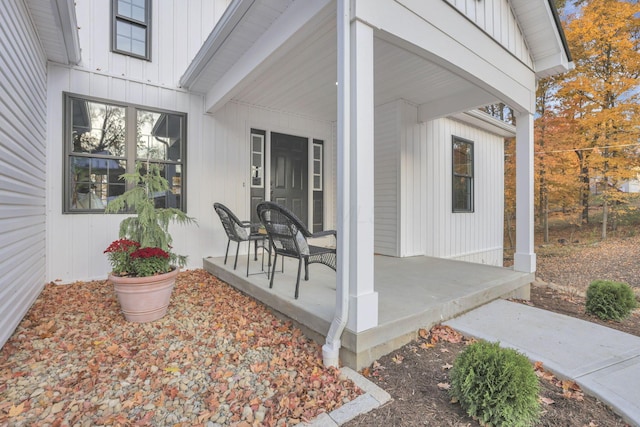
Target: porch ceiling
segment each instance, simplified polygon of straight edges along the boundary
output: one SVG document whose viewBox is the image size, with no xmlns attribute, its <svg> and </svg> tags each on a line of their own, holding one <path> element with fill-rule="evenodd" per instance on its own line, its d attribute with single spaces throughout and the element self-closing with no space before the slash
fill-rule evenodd
<svg viewBox="0 0 640 427">
<path fill-rule="evenodd" d="M 232 98 L 237 101 L 280 111 L 287 111 L 328 121 L 335 121 L 337 116 L 337 43 L 335 29 L 336 24 L 335 19 L 327 19 L 317 31 L 294 47 L 284 59 L 275 63 L 263 73 L 261 78 L 246 83 Z M 399 99 L 403 99 L 416 105 L 429 104 L 448 98 L 462 96 L 476 90 L 472 84 L 441 67 L 380 38 L 376 37 L 374 41 L 374 99 L 377 106 Z M 466 111 L 479 105 L 466 105 Z M 460 111 L 449 111 L 455 113 Z"/>
<path fill-rule="evenodd" d="M 337 117 L 337 47 L 335 2 L 326 0 L 326 5 L 305 25 L 306 31 L 300 31 L 286 43 L 286 52 L 278 51 L 279 60 L 264 61 L 246 78 L 230 89 L 230 99 L 243 103 L 280 111 L 289 112 L 328 121 L 335 121 Z M 395 44 L 381 33 L 374 38 L 374 98 L 377 106 L 399 99 L 403 99 L 416 105 L 442 104 L 456 106 L 437 112 L 436 116 L 463 112 L 498 100 L 446 69 Z M 224 37 L 224 25 L 217 29 L 219 34 L 215 39 L 223 41 L 208 60 L 208 64 L 199 70 L 192 66 L 186 72 L 182 83 L 191 90 L 208 93 L 242 60 L 242 56 L 270 27 L 279 25 L 277 13 L 284 15 L 292 9 L 292 4 L 285 0 L 267 0 L 260 3 L 263 10 L 249 9 L 235 19 L 230 15 L 226 31 L 234 36 Z M 253 32 L 249 34 L 243 32 L 250 27 L 247 22 L 260 22 L 259 27 L 253 26 Z M 269 11 L 273 12 L 265 20 L 256 20 L 256 14 L 263 14 Z"/>
</svg>

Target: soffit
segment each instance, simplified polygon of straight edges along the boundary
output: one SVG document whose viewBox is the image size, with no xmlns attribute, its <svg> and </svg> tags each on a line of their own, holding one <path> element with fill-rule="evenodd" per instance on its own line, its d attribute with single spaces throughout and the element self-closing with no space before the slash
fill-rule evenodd
<svg viewBox="0 0 640 427">
<path fill-rule="evenodd" d="M 567 71 L 561 68 L 568 68 L 572 60 L 557 13 L 551 4 L 545 0 L 511 0 L 512 7 L 524 34 L 536 67 L 536 71 L 541 78 L 552 74 L 556 71 Z M 553 63 L 553 67 L 549 67 L 549 63 Z"/>
<path fill-rule="evenodd" d="M 26 3 L 28 7 L 39 37 L 48 60 L 59 63 L 66 64 L 77 64 L 80 60 L 80 50 L 74 0 L 27 0 Z"/>
</svg>

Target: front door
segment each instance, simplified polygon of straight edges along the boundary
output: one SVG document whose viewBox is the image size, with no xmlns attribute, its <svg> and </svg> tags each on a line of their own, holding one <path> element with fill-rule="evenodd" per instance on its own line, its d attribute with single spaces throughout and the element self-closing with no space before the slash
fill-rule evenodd
<svg viewBox="0 0 640 427">
<path fill-rule="evenodd" d="M 279 133 L 271 133 L 271 200 L 288 208 L 306 224 L 308 224 L 308 139 Z"/>
</svg>

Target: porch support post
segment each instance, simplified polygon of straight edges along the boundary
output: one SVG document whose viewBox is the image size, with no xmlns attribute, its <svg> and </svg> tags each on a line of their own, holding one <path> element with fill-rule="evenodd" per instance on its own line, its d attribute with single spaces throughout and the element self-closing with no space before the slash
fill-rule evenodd
<svg viewBox="0 0 640 427">
<path fill-rule="evenodd" d="M 350 23 L 351 37 L 350 45 L 351 55 L 351 75 L 350 120 L 351 124 L 349 170 L 350 203 L 348 221 L 350 245 L 348 256 L 350 293 L 349 316 L 347 327 L 354 332 L 360 332 L 378 325 L 378 295 L 374 288 L 374 110 L 374 76 L 373 55 L 374 45 L 373 28 L 360 21 L 355 20 Z"/>
<path fill-rule="evenodd" d="M 516 251 L 514 255 L 514 270 L 529 273 L 536 272 L 536 255 L 534 251 L 534 124 L 532 113 L 525 112 L 516 116 Z"/>
</svg>

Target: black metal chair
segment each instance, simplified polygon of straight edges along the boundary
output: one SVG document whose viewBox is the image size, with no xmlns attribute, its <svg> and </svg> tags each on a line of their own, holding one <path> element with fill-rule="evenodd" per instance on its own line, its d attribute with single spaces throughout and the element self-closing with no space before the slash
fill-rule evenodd
<svg viewBox="0 0 640 427">
<path fill-rule="evenodd" d="M 305 266 L 305 280 L 309 280 L 308 265 L 314 263 L 321 263 L 331 268 L 335 271 L 337 267 L 337 259 L 336 248 L 324 247 L 311 245 L 307 242 L 307 238 L 315 238 L 332 235 L 337 237 L 335 229 L 315 233 L 311 233 L 298 217 L 282 205 L 271 202 L 263 202 L 257 205 L 258 216 L 266 230 L 271 243 L 271 247 L 275 254 L 270 280 L 270 288 L 272 288 L 277 256 L 295 258 L 299 260 L 295 294 L 295 298 L 298 299 L 301 268 L 303 261 Z"/>
<path fill-rule="evenodd" d="M 245 241 L 249 242 L 247 257 L 247 277 L 249 274 L 250 242 L 254 241 L 254 260 L 257 260 L 257 254 L 258 242 L 263 242 L 262 246 L 265 250 L 269 251 L 268 247 L 263 244 L 267 236 L 258 232 L 260 224 L 252 224 L 248 221 L 240 221 L 236 215 L 227 207 L 220 203 L 214 203 L 214 209 L 219 216 L 228 238 L 227 248 L 226 248 L 224 264 L 226 265 L 231 240 L 237 243 L 236 256 L 234 264 L 234 270 L 236 269 L 240 244 Z"/>
</svg>

